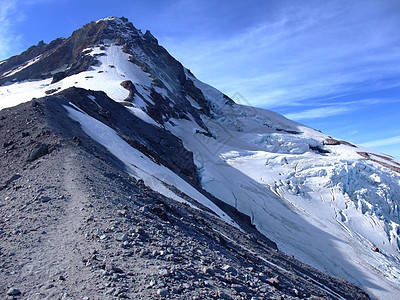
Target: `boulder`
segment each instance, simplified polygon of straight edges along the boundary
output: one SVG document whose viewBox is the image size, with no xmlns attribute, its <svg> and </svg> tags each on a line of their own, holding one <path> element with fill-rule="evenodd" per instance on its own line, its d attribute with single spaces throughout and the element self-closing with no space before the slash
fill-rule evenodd
<svg viewBox="0 0 400 300">
<path fill-rule="evenodd" d="M 48 145 L 44 144 L 41 144 L 36 147 L 36 149 L 35 147 L 29 155 L 27 159 L 28 162 L 31 162 L 49 153 L 48 149 Z"/>
<path fill-rule="evenodd" d="M 134 84 L 130 80 L 126 80 L 126 81 L 121 82 L 121 86 L 128 90 L 129 91 L 129 95 L 128 96 L 125 100 L 126 101 L 132 101 L 135 93 L 137 93 L 137 91 Z"/>
<path fill-rule="evenodd" d="M 21 291 L 19 289 L 12 287 L 7 291 L 7 295 L 10 296 L 16 296 L 21 294 Z"/>
</svg>

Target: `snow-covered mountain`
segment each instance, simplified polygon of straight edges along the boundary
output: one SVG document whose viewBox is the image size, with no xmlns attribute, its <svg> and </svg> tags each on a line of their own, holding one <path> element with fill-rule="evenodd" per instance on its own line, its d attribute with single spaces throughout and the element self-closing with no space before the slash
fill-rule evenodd
<svg viewBox="0 0 400 300">
<path fill-rule="evenodd" d="M 364 289 L 371 297 L 381 299 L 399 299 L 400 288 L 400 163 L 391 157 L 340 140 L 285 118 L 271 111 L 237 104 L 221 92 L 199 80 L 169 54 L 148 31 L 144 34 L 124 18 L 111 17 L 87 24 L 66 39 L 58 39 L 48 44 L 42 42 L 19 55 L 0 62 L 0 110 L 37 98 L 66 94 L 66 103 L 61 106 L 72 120 L 78 122 L 84 132 L 122 162 L 127 172 L 153 190 L 169 198 L 213 212 L 226 222 L 240 228 L 235 216 L 224 210 L 224 202 L 250 217 L 258 231 L 277 244 L 278 249 L 328 274 L 343 278 Z M 130 113 L 149 125 L 145 130 L 138 130 L 135 139 L 129 138 L 126 131 L 137 126 L 117 117 L 114 110 L 101 104 L 97 91 L 101 91 Z M 87 90 L 86 103 L 76 102 L 67 91 L 72 87 Z"/>
</svg>

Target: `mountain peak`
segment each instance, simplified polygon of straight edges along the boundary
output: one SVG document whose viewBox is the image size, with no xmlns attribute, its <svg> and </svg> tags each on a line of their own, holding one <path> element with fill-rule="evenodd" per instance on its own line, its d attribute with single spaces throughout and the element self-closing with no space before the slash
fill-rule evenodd
<svg viewBox="0 0 400 300">
<path fill-rule="evenodd" d="M 90 23 L 81 28 L 82 30 L 86 26 L 94 26 L 99 25 L 98 30 L 104 30 L 105 36 L 102 38 L 116 39 L 122 36 L 126 38 L 130 38 L 134 37 L 135 38 L 139 36 L 142 37 L 143 35 L 141 30 L 136 29 L 132 23 L 127 18 L 123 17 L 119 17 L 111 16 L 112 17 L 107 17 Z"/>
<path fill-rule="evenodd" d="M 111 16 L 107 17 L 100 19 L 94 22 L 105 22 L 119 20 L 122 22 L 125 20 L 127 20 L 127 19 L 123 17 L 122 17 Z"/>
<path fill-rule="evenodd" d="M 99 23 L 100 22 L 113 22 L 121 24 L 127 23 L 130 21 L 125 17 L 110 16 L 98 20 L 93 22 Z"/>
<path fill-rule="evenodd" d="M 126 100 L 133 101 L 136 88 L 148 90 L 148 98 L 143 100 L 141 94 L 136 91 L 136 96 L 146 103 L 148 113 L 158 124 L 163 124 L 173 116 L 181 118 L 188 118 L 193 117 L 200 126 L 208 132 L 201 119 L 200 114 L 210 115 L 210 106 L 203 94 L 193 83 L 194 76 L 189 72 L 163 48 L 148 29 L 144 34 L 134 27 L 130 21 L 123 17 L 108 17 L 87 24 L 73 32 L 71 36 L 65 39 L 58 39 L 48 44 L 40 43 L 19 55 L 9 59 L 0 65 L 0 85 L 6 85 L 26 81 L 52 79 L 46 94 L 73 86 L 99 88 L 110 87 L 108 95 L 113 95 L 119 89 L 114 99 L 119 101 Z M 107 78 L 108 84 L 101 86 L 92 84 L 88 79 L 93 78 L 92 83 L 100 78 Z M 79 74 L 85 78 L 64 84 L 63 80 Z M 122 82 L 124 86 L 129 86 L 131 98 L 127 95 L 121 98 Z M 196 98 L 198 102 L 195 108 L 189 103 L 188 97 Z"/>
<path fill-rule="evenodd" d="M 74 31 L 70 37 L 57 39 L 46 45 L 42 40 L 35 46 L 30 47 L 27 51 L 3 61 L 0 67 L 0 85 L 27 80 L 33 80 L 44 79 L 55 76 L 54 82 L 71 75 L 85 71 L 91 66 L 95 65 L 99 62 L 92 56 L 85 55 L 84 50 L 109 42 L 119 45 L 148 42 L 153 44 L 157 44 L 157 40 L 148 32 L 144 35 L 140 30 L 136 29 L 128 19 L 123 17 L 109 17 L 91 22 L 79 29 Z M 56 70 L 62 70 L 63 74 L 55 71 Z M 56 76 L 53 75 L 57 73 L 60 73 Z"/>
</svg>

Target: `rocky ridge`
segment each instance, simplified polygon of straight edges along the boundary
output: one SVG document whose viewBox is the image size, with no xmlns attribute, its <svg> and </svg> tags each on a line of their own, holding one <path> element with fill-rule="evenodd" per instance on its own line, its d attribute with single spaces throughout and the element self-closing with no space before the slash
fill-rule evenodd
<svg viewBox="0 0 400 300">
<path fill-rule="evenodd" d="M 82 130 L 79 125 L 68 117 L 61 104 L 73 101 L 75 105 L 83 107 L 96 118 L 103 118 L 99 111 L 91 111 L 82 96 L 95 93 L 72 88 L 61 94 L 23 104 L 13 108 L 0 111 L 1 127 L 0 139 L 3 149 L 1 153 L 2 187 L 0 192 L 1 236 L 2 242 L 0 251 L 2 266 L 0 274 L 1 290 L 4 297 L 35 299 L 49 298 L 70 299 L 111 299 L 118 298 L 149 299 L 154 297 L 187 299 L 191 298 L 240 299 L 274 298 L 279 299 L 342 299 L 368 299 L 367 295 L 355 286 L 340 279 L 326 275 L 278 251 L 255 233 L 247 233 L 229 225 L 209 213 L 169 199 L 153 191 L 124 172 L 124 166 L 103 147 L 92 140 Z M 115 105 L 123 106 L 98 93 L 96 97 L 103 107 L 113 106 L 107 121 L 114 126 Z M 36 151 L 46 144 L 47 151 Z M 130 139 L 137 140 L 138 136 L 132 135 Z"/>
</svg>

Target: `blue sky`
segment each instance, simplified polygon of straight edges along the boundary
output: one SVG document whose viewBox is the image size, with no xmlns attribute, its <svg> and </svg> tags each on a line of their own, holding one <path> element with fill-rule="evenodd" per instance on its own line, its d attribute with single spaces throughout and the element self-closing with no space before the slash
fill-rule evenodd
<svg viewBox="0 0 400 300">
<path fill-rule="evenodd" d="M 76 29 L 91 21 L 108 16 L 125 16 L 138 28 L 143 30 L 150 29 L 164 47 L 194 73 L 200 79 L 216 87 L 239 102 L 273 110 L 299 122 L 329 134 L 400 158 L 400 0 L 377 0 L 287 1 L 283 0 L 245 1 L 228 0 L 168 1 L 135 1 L 13 0 L 0 0 L 0 59 L 15 55 L 41 40 L 48 42 L 58 37 L 68 36 Z"/>
</svg>

